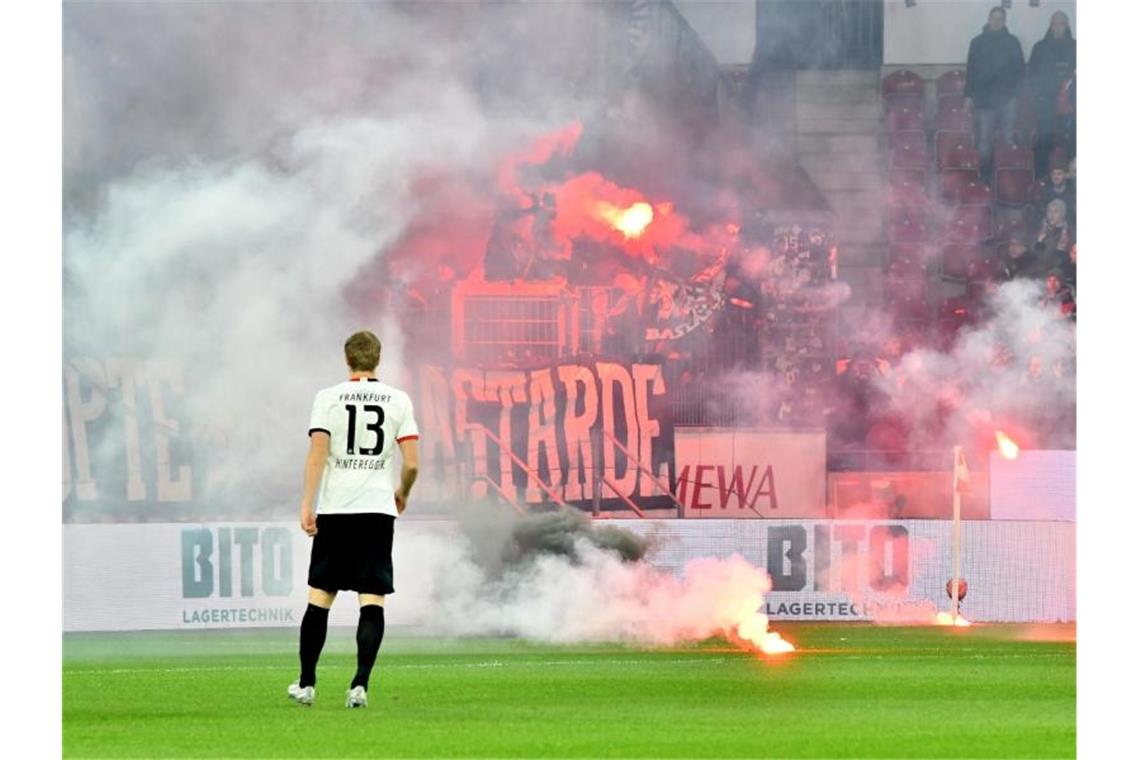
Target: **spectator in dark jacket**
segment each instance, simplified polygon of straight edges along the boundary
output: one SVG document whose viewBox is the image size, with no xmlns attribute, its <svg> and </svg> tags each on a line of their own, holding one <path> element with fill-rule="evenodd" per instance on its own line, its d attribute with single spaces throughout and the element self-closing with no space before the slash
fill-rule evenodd
<svg viewBox="0 0 1140 760">
<path fill-rule="evenodd" d="M 1035 247 L 1031 249 L 1024 238 L 1020 236 L 1012 236 L 1004 253 L 1000 255 L 998 270 L 999 276 L 1006 280 L 1011 280 L 1020 278 L 1041 279 L 1048 270 L 1051 260 L 1040 250 Z"/>
<path fill-rule="evenodd" d="M 1020 41 L 1006 28 L 1004 8 L 996 7 L 990 11 L 988 22 L 981 33 L 970 42 L 967 63 L 965 95 L 973 104 L 977 134 L 978 149 L 981 155 L 984 176 L 991 177 L 992 167 L 994 129 L 999 127 L 1006 142 L 1012 145 L 1016 111 L 1017 95 L 1023 80 L 1024 58 Z"/>
<path fill-rule="evenodd" d="M 1076 43 L 1071 31 L 1067 15 L 1061 11 L 1052 14 L 1050 26 L 1043 39 L 1034 44 L 1028 64 L 1027 83 L 1034 110 L 1037 135 L 1035 149 L 1037 175 L 1043 175 L 1049 164 L 1049 155 L 1054 146 L 1055 120 L 1058 99 L 1062 85 L 1075 70 L 1076 62 Z"/>
</svg>

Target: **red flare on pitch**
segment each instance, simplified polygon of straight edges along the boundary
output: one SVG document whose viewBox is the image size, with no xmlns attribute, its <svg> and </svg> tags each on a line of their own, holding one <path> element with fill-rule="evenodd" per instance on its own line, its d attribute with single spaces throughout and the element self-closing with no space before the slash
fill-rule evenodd
<svg viewBox="0 0 1140 760">
<path fill-rule="evenodd" d="M 1007 435 L 1001 431 L 995 431 L 995 437 L 1000 455 L 1007 460 L 1013 460 L 1017 458 L 1019 454 L 1019 446 Z"/>
<path fill-rule="evenodd" d="M 955 618 L 949 613 L 943 612 L 938 612 L 933 623 L 944 626 L 968 627 L 972 625 L 971 623 L 960 615 Z"/>
<path fill-rule="evenodd" d="M 776 632 L 768 632 L 759 643 L 760 650 L 766 654 L 782 654 L 795 651 L 795 647 L 789 642 L 785 640 Z"/>
<path fill-rule="evenodd" d="M 785 640 L 777 633 L 767 629 L 768 620 L 766 616 L 757 612 L 748 616 L 737 625 L 736 636 L 745 643 L 765 654 L 773 655 L 786 653 L 795 651 L 795 647 L 789 642 Z"/>
</svg>

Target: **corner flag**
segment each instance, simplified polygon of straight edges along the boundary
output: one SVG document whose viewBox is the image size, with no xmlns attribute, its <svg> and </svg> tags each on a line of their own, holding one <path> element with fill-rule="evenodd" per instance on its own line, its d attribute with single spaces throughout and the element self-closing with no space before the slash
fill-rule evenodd
<svg viewBox="0 0 1140 760">
<path fill-rule="evenodd" d="M 953 480 L 954 488 L 955 493 L 970 493 L 971 489 L 969 471 L 961 447 L 955 447 L 955 460 Z"/>
</svg>

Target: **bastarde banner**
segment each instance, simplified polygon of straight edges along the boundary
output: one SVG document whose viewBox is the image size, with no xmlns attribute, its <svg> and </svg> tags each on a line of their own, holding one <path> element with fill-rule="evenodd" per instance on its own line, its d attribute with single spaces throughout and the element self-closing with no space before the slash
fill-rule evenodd
<svg viewBox="0 0 1140 760">
<path fill-rule="evenodd" d="M 219 523 L 205 524 L 138 523 L 132 524 L 68 524 L 63 527 L 64 631 L 285 627 L 297 626 L 305 605 L 307 564 L 311 543 L 295 523 Z M 774 620 L 844 620 L 923 624 L 949 603 L 945 590 L 951 574 L 951 522 L 938 520 L 864 521 L 782 520 L 707 520 L 611 520 L 605 522 L 651 537 L 653 548 L 646 559 L 660 570 L 680 575 L 693 558 L 739 555 L 768 572 L 773 582 L 762 609 Z M 1075 620 L 1075 524 L 1066 522 L 967 521 L 962 524 L 961 567 L 969 588 L 961 610 L 968 619 L 983 622 L 1050 622 Z M 414 626 L 422 622 L 433 585 L 448 577 L 428 548 L 462 544 L 457 525 L 451 521 L 401 520 L 397 525 L 394 553 L 397 592 L 386 603 L 391 624 Z M 356 625 L 355 603 L 334 604 L 331 621 L 334 625 Z"/>
<path fill-rule="evenodd" d="M 574 362 L 527 370 L 421 367 L 417 376 L 417 409 L 426 463 L 443 462 L 429 488 L 430 496 L 441 500 L 479 498 L 495 494 L 513 503 L 530 505 L 545 502 L 591 504 L 597 498 L 602 508 L 620 507 L 627 498 L 643 509 L 676 507 L 664 488 L 675 488 L 673 429 L 663 367 L 656 363 Z"/>
</svg>

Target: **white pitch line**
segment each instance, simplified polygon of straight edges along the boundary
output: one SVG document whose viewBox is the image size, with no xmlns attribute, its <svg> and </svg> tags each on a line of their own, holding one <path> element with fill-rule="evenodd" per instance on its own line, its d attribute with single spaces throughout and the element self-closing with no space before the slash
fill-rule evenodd
<svg viewBox="0 0 1140 760">
<path fill-rule="evenodd" d="M 380 670 L 453 669 L 478 669 L 607 665 L 703 664 L 728 662 L 730 658 L 705 658 L 698 656 L 688 658 L 611 660 L 606 659 L 550 660 L 508 662 L 497 660 L 468 663 L 377 664 Z M 97 675 L 153 673 L 230 672 L 259 671 L 295 671 L 295 665 L 276 666 L 218 666 L 167 668 L 131 668 L 74 670 L 64 669 L 64 675 Z M 823 655 L 830 660 L 895 660 L 918 659 L 945 659 L 947 654 L 895 655 L 853 655 Z M 1073 657 L 1073 653 L 1055 652 L 1044 653 L 982 654 L 966 655 L 965 659 L 1029 659 L 1063 657 Z M 736 660 L 746 658 L 748 653 L 743 653 Z"/>
</svg>

